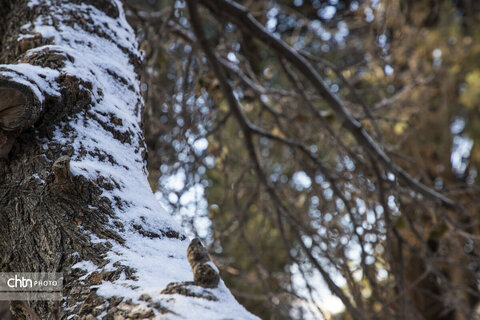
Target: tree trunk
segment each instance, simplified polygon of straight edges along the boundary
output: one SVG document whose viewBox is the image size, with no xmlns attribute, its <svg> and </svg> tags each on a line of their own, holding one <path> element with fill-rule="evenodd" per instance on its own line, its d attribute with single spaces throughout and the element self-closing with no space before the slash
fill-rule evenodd
<svg viewBox="0 0 480 320">
<path fill-rule="evenodd" d="M 12 302 L 12 312 L 19 319 L 107 319 L 176 318 L 209 319 L 225 318 L 244 319 L 255 318 L 237 303 L 222 281 L 218 284 L 218 275 L 198 241 L 192 243 L 188 254 L 195 273 L 195 278 L 186 258 L 188 242 L 185 235 L 167 212 L 159 205 L 148 184 L 145 160 L 146 150 L 140 125 L 143 103 L 135 70 L 141 58 L 133 31 L 127 23 L 120 2 L 116 0 L 30 0 L 0 0 L 0 198 L 0 272 L 62 272 L 65 276 L 62 302 L 42 301 Z"/>
</svg>

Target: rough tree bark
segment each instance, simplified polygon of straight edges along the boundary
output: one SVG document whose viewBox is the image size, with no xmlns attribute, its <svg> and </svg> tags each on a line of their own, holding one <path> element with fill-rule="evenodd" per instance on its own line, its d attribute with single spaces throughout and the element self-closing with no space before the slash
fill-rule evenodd
<svg viewBox="0 0 480 320">
<path fill-rule="evenodd" d="M 217 271 L 198 241 L 193 241 L 188 251 L 191 268 L 187 259 L 188 240 L 180 228 L 158 203 L 149 187 L 145 163 L 146 150 L 140 124 L 143 103 L 135 70 L 141 59 L 133 31 L 127 23 L 120 2 L 116 0 L 0 0 L 0 265 L 0 272 L 64 272 L 64 300 L 59 303 L 44 301 L 12 302 L 12 312 L 19 319 L 126 319 L 134 318 L 251 319 L 255 317 L 238 304 L 218 276 Z"/>
</svg>

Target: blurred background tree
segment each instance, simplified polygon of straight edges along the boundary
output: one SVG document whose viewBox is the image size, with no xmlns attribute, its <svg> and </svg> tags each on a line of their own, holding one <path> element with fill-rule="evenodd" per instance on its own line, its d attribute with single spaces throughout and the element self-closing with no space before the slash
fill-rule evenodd
<svg viewBox="0 0 480 320">
<path fill-rule="evenodd" d="M 159 198 L 192 234 L 203 238 L 229 287 L 243 306 L 264 319 L 479 319 L 478 298 L 479 183 L 478 179 L 480 124 L 480 4 L 472 0 L 372 0 L 368 1 L 332 0 L 264 0 L 231 2 L 223 0 L 127 0 L 128 16 L 136 27 L 145 57 L 142 88 L 146 98 L 145 128 L 149 152 L 149 166 L 152 188 L 158 190 Z"/>
</svg>

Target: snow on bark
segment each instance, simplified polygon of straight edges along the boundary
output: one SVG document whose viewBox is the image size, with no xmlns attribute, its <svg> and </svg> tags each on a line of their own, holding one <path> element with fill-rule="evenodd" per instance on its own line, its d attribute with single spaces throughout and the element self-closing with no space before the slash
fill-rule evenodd
<svg viewBox="0 0 480 320">
<path fill-rule="evenodd" d="M 76 110 L 67 119 L 56 124 L 55 131 L 41 141 L 44 151 L 59 145 L 68 158 L 62 158 L 60 171 L 70 169 L 73 179 L 85 178 L 96 185 L 102 191 L 97 197 L 109 202 L 111 213 L 102 225 L 108 231 L 99 234 L 79 223 L 78 228 L 89 236 L 92 244 L 109 248 L 101 259 L 94 261 L 77 252 L 73 253 L 77 262 L 70 270 L 79 270 L 82 275 L 74 280 L 89 288 L 101 302 L 91 304 L 93 309 L 86 313 L 83 301 L 73 301 L 67 296 L 64 302 L 65 314 L 69 319 L 94 317 L 99 318 L 112 318 L 112 310 L 127 310 L 132 317 L 155 317 L 165 319 L 254 319 L 234 298 L 221 280 L 217 288 L 206 288 L 194 285 L 192 271 L 186 256 L 188 241 L 180 227 L 157 201 L 149 185 L 144 157 L 146 150 L 141 128 L 143 102 L 134 65 L 141 59 L 133 29 L 127 24 L 120 1 L 77 1 L 31 0 L 27 7 L 35 13 L 35 19 L 21 27 L 17 40 L 23 52 L 18 60 L 11 64 L 0 65 L 0 81 L 26 86 L 34 96 L 31 103 L 36 105 L 35 121 L 48 108 L 49 102 L 58 99 L 75 99 Z M 78 84 L 78 89 L 86 94 L 74 97 L 65 92 L 72 81 Z M 85 210 L 93 212 L 100 209 L 93 200 Z M 171 282 L 180 289 L 161 293 Z M 120 276 L 110 280 L 105 274 L 120 271 Z M 69 191 L 68 179 L 64 178 L 61 189 Z M 105 235 L 110 233 L 117 236 L 113 239 Z M 92 281 L 96 276 L 100 281 Z"/>
</svg>

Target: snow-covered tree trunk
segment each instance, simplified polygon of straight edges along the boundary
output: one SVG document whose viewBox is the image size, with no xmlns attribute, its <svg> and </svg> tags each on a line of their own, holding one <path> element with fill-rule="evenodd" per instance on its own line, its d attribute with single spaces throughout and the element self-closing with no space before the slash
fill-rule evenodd
<svg viewBox="0 0 480 320">
<path fill-rule="evenodd" d="M 169 214 L 159 205 L 148 184 L 145 163 L 146 148 L 140 125 L 143 103 L 135 70 L 141 59 L 134 33 L 126 20 L 119 0 L 0 0 L 0 272 L 62 272 L 64 276 L 64 298 L 61 302 L 37 301 L 11 304 L 16 317 L 23 319 L 139 319 L 143 318 L 180 319 L 247 319 L 256 318 L 237 303 L 222 281 L 217 285 L 218 277 L 199 242 L 194 240 L 189 249 L 191 268 L 187 259 L 188 239 Z"/>
</svg>

